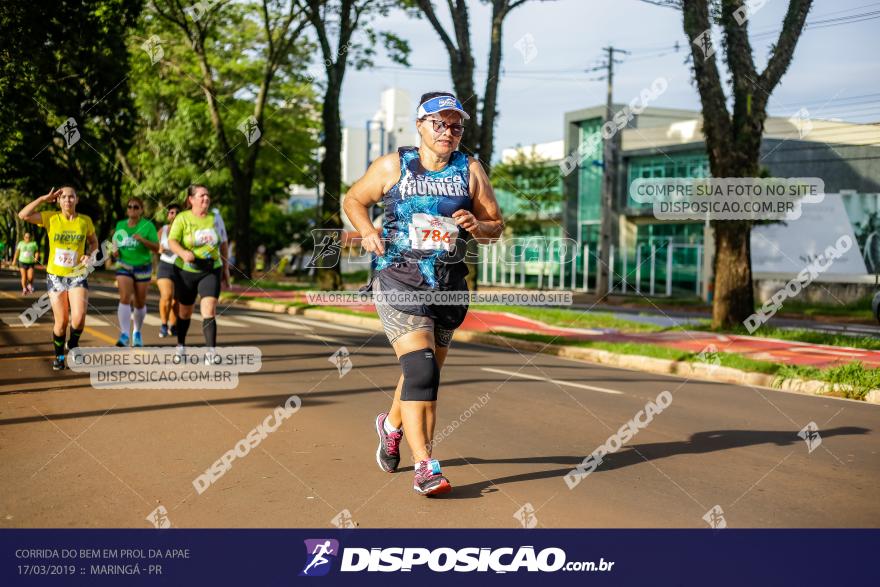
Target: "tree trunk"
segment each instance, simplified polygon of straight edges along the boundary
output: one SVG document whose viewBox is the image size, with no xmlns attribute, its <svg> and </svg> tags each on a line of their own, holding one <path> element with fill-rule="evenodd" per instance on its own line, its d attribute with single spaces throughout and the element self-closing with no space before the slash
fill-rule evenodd
<svg viewBox="0 0 880 587">
<path fill-rule="evenodd" d="M 731 76 L 733 95 L 733 115 L 729 114 L 721 76 L 718 69 L 716 56 L 699 39 L 710 30 L 710 0 L 682 0 L 684 30 L 691 44 L 694 76 L 703 109 L 703 128 L 712 176 L 716 178 L 737 177 L 756 177 L 760 175 L 759 156 L 767 103 L 771 94 L 790 64 L 796 44 L 804 28 L 806 17 L 812 5 L 812 0 L 789 0 L 781 33 L 773 46 L 765 70 L 759 74 L 755 67 L 746 24 L 736 15 L 745 4 L 727 1 L 721 3 L 720 21 L 724 34 L 724 53 Z M 715 272 L 712 328 L 739 326 L 754 310 L 750 250 L 750 221 L 712 221 L 716 239 L 716 254 L 713 265 Z"/>
<path fill-rule="evenodd" d="M 466 125 L 467 129 L 461 139 L 460 150 L 472 156 L 478 155 L 481 130 L 479 123 L 478 108 L 479 99 L 475 91 L 473 77 L 474 65 L 472 57 L 459 54 L 458 59 L 451 62 L 451 75 L 456 96 L 461 102 L 470 119 Z"/>
<path fill-rule="evenodd" d="M 460 145 L 460 150 L 469 155 L 478 154 L 480 133 L 477 109 L 478 100 L 474 90 L 473 74 L 474 64 L 471 56 L 458 53 L 458 60 L 451 59 L 451 72 L 456 95 L 471 118 L 467 125 L 467 129 L 462 137 Z M 466 261 L 469 271 L 466 280 L 469 291 L 477 291 L 478 287 L 477 279 L 479 246 L 475 240 L 469 240 L 467 246 Z"/>
<path fill-rule="evenodd" d="M 211 123 L 221 147 L 225 153 L 225 161 L 231 175 L 235 199 L 236 221 L 235 232 L 236 237 L 235 258 L 235 272 L 240 273 L 246 279 L 250 279 L 252 275 L 252 252 L 250 240 L 250 212 L 252 176 L 248 177 L 244 174 L 235 157 L 234 150 L 229 144 L 216 98 L 213 75 L 205 54 L 202 39 L 194 44 L 198 56 L 202 77 L 203 92 L 207 101 Z"/>
<path fill-rule="evenodd" d="M 497 1 L 493 6 L 493 14 L 491 28 L 489 63 L 482 112 L 482 123 L 480 127 L 480 136 L 478 148 L 479 158 L 487 172 L 490 173 L 491 159 L 494 147 L 494 128 L 495 122 L 500 69 L 502 54 L 501 48 L 503 28 L 503 21 L 506 14 L 506 7 L 499 7 Z"/>
<path fill-rule="evenodd" d="M 321 201 L 321 229 L 342 229 L 342 223 L 340 211 L 341 165 L 340 155 L 342 144 L 342 132 L 339 105 L 341 90 L 341 76 L 329 75 L 322 115 L 322 119 L 325 136 L 324 141 L 325 152 L 320 168 L 323 181 L 323 189 Z M 342 287 L 341 270 L 336 256 L 317 260 L 318 266 L 316 273 L 317 288 L 324 290 L 337 290 Z M 331 267 L 329 261 L 333 262 Z"/>
<path fill-rule="evenodd" d="M 750 222 L 718 221 L 713 223 L 716 241 L 713 315 L 712 328 L 732 328 L 740 325 L 754 310 L 754 300 L 750 259 Z"/>
<path fill-rule="evenodd" d="M 750 234 L 752 223 L 748 221 L 712 221 L 716 242 L 716 254 L 713 266 L 715 275 L 712 329 L 740 327 L 754 311 L 754 296 L 750 252 Z M 710 155 L 710 166 L 713 177 L 758 177 L 760 173 L 760 147 L 766 113 L 766 101 L 757 98 L 737 100 L 737 104 L 748 103 L 749 107 L 734 107 L 732 135 L 729 140 L 735 147 L 728 152 Z"/>
<path fill-rule="evenodd" d="M 244 278 L 249 279 L 252 274 L 252 245 L 250 237 L 250 216 L 251 208 L 250 204 L 252 180 L 243 178 L 238 182 L 234 182 L 235 206 L 236 215 L 235 220 L 235 268 L 230 271 L 231 276 L 235 276 L 239 272 L 243 274 Z"/>
</svg>

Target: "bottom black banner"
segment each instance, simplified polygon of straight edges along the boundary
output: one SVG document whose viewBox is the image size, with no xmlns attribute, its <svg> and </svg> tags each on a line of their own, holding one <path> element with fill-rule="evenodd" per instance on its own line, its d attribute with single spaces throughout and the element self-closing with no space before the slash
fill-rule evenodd
<svg viewBox="0 0 880 587">
<path fill-rule="evenodd" d="M 435 530 L 383 529 L 199 530 L 72 530 L 0 529 L 0 585 L 249 585 L 274 586 L 320 584 L 345 585 L 390 585 L 389 581 L 412 578 L 420 584 L 440 584 L 453 580 L 459 585 L 521 584 L 566 585 L 736 585 L 880 584 L 880 574 L 874 555 L 880 545 L 880 530 Z"/>
</svg>

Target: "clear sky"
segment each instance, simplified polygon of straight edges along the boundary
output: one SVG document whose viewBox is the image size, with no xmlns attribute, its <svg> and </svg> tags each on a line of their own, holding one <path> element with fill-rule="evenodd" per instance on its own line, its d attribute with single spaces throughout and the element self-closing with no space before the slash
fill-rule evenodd
<svg viewBox="0 0 880 587">
<path fill-rule="evenodd" d="M 669 89 L 651 104 L 658 107 L 699 109 L 699 99 L 685 58 L 688 52 L 679 11 L 634 0 L 531 0 L 510 14 L 504 28 L 502 74 L 499 90 L 499 116 L 496 128 L 495 158 L 503 148 L 561 139 L 564 112 L 605 103 L 605 82 L 593 80 L 602 73 L 584 71 L 600 62 L 603 47 L 610 45 L 632 51 L 615 70 L 615 101 L 625 103 L 634 98 L 657 77 L 666 77 Z M 860 122 L 880 122 L 880 1 L 854 0 L 816 0 L 807 21 L 817 24 L 807 28 L 797 47 L 793 62 L 770 101 L 770 115 L 791 116 L 804 106 L 814 118 L 836 118 Z M 342 112 L 345 125 L 362 127 L 378 108 L 380 91 L 393 85 L 408 90 L 415 101 L 425 91 L 452 88 L 447 54 L 435 31 L 425 19 L 413 19 L 398 10 L 376 24 L 378 29 L 393 31 L 409 41 L 412 50 L 409 70 L 392 64 L 383 54 L 377 59 L 378 69 L 347 72 L 342 101 Z M 768 0 L 748 21 L 758 68 L 765 66 L 769 47 L 775 39 L 788 4 L 787 0 Z M 478 69 L 477 88 L 482 93 L 487 62 L 490 9 L 477 0 L 470 0 L 472 41 Z M 515 45 L 526 34 L 533 36 L 536 53 L 528 64 Z M 444 1 L 435 3 L 450 28 Z M 666 49 L 678 41 L 682 45 L 678 53 Z"/>
</svg>

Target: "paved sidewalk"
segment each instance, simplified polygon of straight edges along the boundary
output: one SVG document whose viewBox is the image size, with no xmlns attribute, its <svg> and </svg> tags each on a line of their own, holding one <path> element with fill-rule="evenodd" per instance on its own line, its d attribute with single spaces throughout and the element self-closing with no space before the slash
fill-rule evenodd
<svg viewBox="0 0 880 587">
<path fill-rule="evenodd" d="M 713 344 L 718 352 L 736 353 L 752 359 L 822 368 L 860 361 L 866 366 L 875 368 L 880 367 L 880 351 L 837 346 L 824 345 L 751 336 L 727 335 L 708 332 L 683 330 L 648 333 L 626 333 L 611 329 L 597 329 L 567 328 L 550 325 L 534 320 L 508 313 L 471 309 L 461 329 L 479 332 L 507 332 L 556 336 L 561 339 L 648 344 L 653 344 L 698 353 Z M 233 287 L 229 292 L 239 296 L 271 298 L 280 301 L 296 301 L 305 302 L 305 293 L 301 291 L 270 291 Z M 349 310 L 375 313 L 374 305 L 347 306 Z"/>
</svg>

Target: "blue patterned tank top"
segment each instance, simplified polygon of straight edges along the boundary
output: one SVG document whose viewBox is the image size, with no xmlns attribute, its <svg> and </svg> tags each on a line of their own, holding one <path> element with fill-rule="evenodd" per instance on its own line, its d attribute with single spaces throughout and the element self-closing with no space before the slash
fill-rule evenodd
<svg viewBox="0 0 880 587">
<path fill-rule="evenodd" d="M 383 197 L 385 216 L 381 235 L 385 245 L 385 253 L 373 259 L 373 270 L 385 277 L 390 277 L 401 283 L 417 288 L 446 290 L 457 286 L 468 271 L 464 261 L 467 240 L 471 238 L 469 233 L 455 224 L 452 214 L 458 210 L 472 210 L 469 183 L 468 156 L 458 151 L 453 153 L 447 165 L 439 171 L 429 171 L 421 165 L 418 149 L 411 147 L 399 148 L 401 175 L 400 179 Z"/>
</svg>

